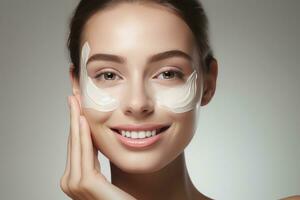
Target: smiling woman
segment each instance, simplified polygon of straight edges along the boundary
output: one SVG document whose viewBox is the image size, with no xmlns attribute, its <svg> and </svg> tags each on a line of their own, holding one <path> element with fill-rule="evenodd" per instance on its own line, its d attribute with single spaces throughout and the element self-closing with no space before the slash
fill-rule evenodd
<svg viewBox="0 0 300 200">
<path fill-rule="evenodd" d="M 103 1 L 95 0 L 82 0 L 77 7 L 71 22 L 68 44 L 72 64 L 70 68 L 70 76 L 73 94 L 69 99 L 71 118 L 71 126 L 68 145 L 68 153 L 66 169 L 61 179 L 61 188 L 71 199 L 108 200 L 122 199 L 159 200 L 163 199 L 182 200 L 210 199 L 196 188 L 190 178 L 186 164 L 184 151 L 192 139 L 196 129 L 201 107 L 207 105 L 213 97 L 215 92 L 218 72 L 218 65 L 216 60 L 213 56 L 208 37 L 208 22 L 200 1 L 194 0 L 107 0 Z M 111 183 L 101 174 L 101 166 L 97 158 L 98 151 L 102 152 L 110 161 L 111 175 Z M 287 199 L 296 199 L 300 198 L 295 196 Z"/>
<path fill-rule="evenodd" d="M 80 1 L 71 22 L 71 29 L 68 43 L 72 64 L 70 71 L 73 93 L 69 100 L 71 113 L 71 129 L 69 139 L 68 160 L 64 175 L 61 179 L 61 188 L 69 196 L 74 199 L 143 199 L 165 199 L 179 200 L 186 199 L 209 199 L 196 188 L 190 179 L 185 162 L 184 150 L 194 136 L 196 125 L 201 106 L 208 104 L 214 94 L 217 76 L 217 63 L 213 56 L 209 45 L 207 33 L 207 19 L 201 4 L 196 0 L 180 1 L 149 1 L 145 0 L 127 1 Z M 98 149 L 110 160 L 111 174 L 111 183 L 101 174 L 100 165 L 97 156 Z"/>
</svg>

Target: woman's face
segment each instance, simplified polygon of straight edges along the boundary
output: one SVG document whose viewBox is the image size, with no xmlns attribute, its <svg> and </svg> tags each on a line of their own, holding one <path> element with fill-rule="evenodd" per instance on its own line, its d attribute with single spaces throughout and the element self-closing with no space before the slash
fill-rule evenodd
<svg viewBox="0 0 300 200">
<path fill-rule="evenodd" d="M 156 171 L 163 168 L 177 157 L 189 143 L 195 133 L 197 118 L 197 110 L 200 106 L 202 85 L 202 72 L 198 62 L 197 52 L 193 34 L 184 21 L 173 13 L 158 5 L 141 5 L 124 3 L 94 14 L 87 22 L 84 29 L 81 46 L 87 41 L 90 48 L 89 57 L 102 53 L 116 55 L 125 59 L 123 63 L 101 59 L 95 59 L 89 62 L 86 67 L 89 76 L 98 87 L 110 91 L 118 91 L 119 87 L 120 105 L 115 109 L 108 112 L 82 107 L 82 111 L 89 123 L 91 129 L 94 145 L 113 163 L 124 171 L 131 173 L 147 173 Z M 157 105 L 149 85 L 154 84 L 163 88 L 174 87 L 184 83 L 192 73 L 196 69 L 198 75 L 197 82 L 198 93 L 196 97 L 197 103 L 194 109 L 184 112 L 176 113 Z M 124 125 L 145 127 L 149 125 L 159 125 L 169 127 L 166 131 L 162 132 L 157 142 L 145 148 L 132 148 L 121 143 L 112 129 Z M 148 63 L 148 59 L 153 55 L 170 50 L 179 50 L 189 55 L 192 61 L 180 56 L 174 56 Z M 181 75 L 175 74 L 171 70 L 180 70 Z M 80 100 L 82 105 L 82 96 Z M 176 94 L 180 96 L 184 94 Z"/>
</svg>

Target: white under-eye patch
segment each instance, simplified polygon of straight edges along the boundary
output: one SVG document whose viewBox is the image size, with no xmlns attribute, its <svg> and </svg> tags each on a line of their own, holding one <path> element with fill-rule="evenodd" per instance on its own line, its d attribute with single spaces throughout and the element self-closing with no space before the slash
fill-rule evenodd
<svg viewBox="0 0 300 200">
<path fill-rule="evenodd" d="M 155 91 L 155 95 L 157 103 L 162 106 L 166 107 L 170 110 L 175 113 L 181 113 L 189 111 L 195 108 L 195 107 L 197 103 L 196 99 L 197 89 L 197 73 L 195 70 L 188 78 L 185 84 L 170 88 L 171 87 L 163 87 L 159 85 L 154 85 Z"/>
<path fill-rule="evenodd" d="M 171 87 L 169 86 L 164 86 L 157 84 L 153 84 L 152 87 L 154 91 L 153 94 L 153 99 L 155 99 L 157 104 L 175 113 L 182 113 L 187 112 L 195 108 L 197 104 L 197 73 L 195 69 L 191 75 L 190 75 L 185 83 L 181 85 Z M 81 56 L 81 66 L 80 83 L 82 94 L 82 103 L 83 107 L 90 108 L 103 112 L 109 112 L 119 108 L 122 97 L 122 94 L 114 95 L 107 90 L 102 89 L 96 86 L 92 80 L 88 75 L 86 66 L 87 62 L 90 52 L 90 48 L 88 42 L 85 42 L 82 49 Z M 124 90 L 120 90 L 120 91 L 124 93 Z M 200 94 L 202 97 L 202 89 Z"/>
<path fill-rule="evenodd" d="M 82 50 L 81 59 L 81 67 L 80 84 L 81 86 L 83 106 L 87 108 L 91 108 L 102 112 L 107 112 L 115 110 L 120 105 L 119 100 L 111 96 L 108 92 L 103 89 L 99 88 L 96 86 L 88 75 L 87 71 L 86 66 L 90 52 L 90 48 L 87 42 L 83 46 Z"/>
</svg>

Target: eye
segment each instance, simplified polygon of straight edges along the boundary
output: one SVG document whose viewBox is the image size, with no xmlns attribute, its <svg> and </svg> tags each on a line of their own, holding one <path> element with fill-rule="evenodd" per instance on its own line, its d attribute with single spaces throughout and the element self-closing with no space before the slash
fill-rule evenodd
<svg viewBox="0 0 300 200">
<path fill-rule="evenodd" d="M 104 72 L 103 72 L 95 76 L 96 79 L 99 80 L 117 80 L 122 78 L 116 74 L 116 73 L 108 71 Z"/>
<path fill-rule="evenodd" d="M 182 72 L 175 70 L 168 70 L 166 71 L 165 71 L 161 73 L 156 77 L 159 79 L 172 79 L 176 78 L 183 79 L 184 75 Z"/>
</svg>

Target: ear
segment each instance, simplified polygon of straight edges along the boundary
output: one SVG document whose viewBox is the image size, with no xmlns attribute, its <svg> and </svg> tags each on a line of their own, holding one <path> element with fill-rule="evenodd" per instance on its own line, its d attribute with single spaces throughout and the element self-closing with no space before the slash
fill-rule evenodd
<svg viewBox="0 0 300 200">
<path fill-rule="evenodd" d="M 76 98 L 78 103 L 79 103 L 81 113 L 82 113 L 81 104 L 82 106 L 81 101 L 81 93 L 79 79 L 75 74 L 75 66 L 72 64 L 71 63 L 69 70 L 69 75 L 71 83 L 72 88 L 72 92 L 75 97 Z"/>
<path fill-rule="evenodd" d="M 218 64 L 216 59 L 212 59 L 212 60 L 209 65 L 210 65 L 209 71 L 204 74 L 204 86 L 203 95 L 201 101 L 201 106 L 204 106 L 208 104 L 211 100 L 214 95 L 216 89 L 216 85 L 218 73 Z"/>
</svg>

